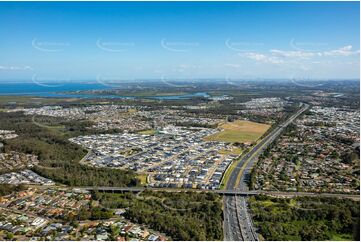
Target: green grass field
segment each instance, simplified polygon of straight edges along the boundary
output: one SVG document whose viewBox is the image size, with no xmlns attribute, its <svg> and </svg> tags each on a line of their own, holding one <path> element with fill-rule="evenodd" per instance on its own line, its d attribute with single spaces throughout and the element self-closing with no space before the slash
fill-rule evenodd
<svg viewBox="0 0 361 242">
<path fill-rule="evenodd" d="M 215 134 L 209 136 L 204 139 L 212 141 L 235 142 L 246 143 L 251 143 L 256 141 L 269 129 L 270 125 L 253 122 L 249 121 L 238 120 L 233 122 L 227 123 L 220 125 L 221 131 Z"/>
<path fill-rule="evenodd" d="M 35 104 L 40 105 L 38 104 L 45 105 L 52 105 L 67 102 L 75 102 L 79 100 L 80 99 L 72 98 L 44 98 L 40 97 L 24 96 L 17 96 L 13 95 L 15 96 L 0 96 L 0 105 L 6 105 L 14 103 L 15 105 L 15 102 L 18 108 L 22 105 Z"/>
<path fill-rule="evenodd" d="M 219 150 L 219 154 L 227 155 L 231 154 L 240 155 L 242 153 L 242 149 L 238 147 L 234 147 L 234 148 L 227 150 L 229 149 L 225 149 Z"/>
<path fill-rule="evenodd" d="M 235 160 L 225 172 L 223 176 L 222 182 L 220 186 L 220 189 L 224 189 L 227 183 L 230 176 L 230 175 L 236 166 L 236 165 L 239 161 L 238 159 L 236 162 Z"/>
<path fill-rule="evenodd" d="M 146 185 L 147 183 L 147 176 L 149 175 L 145 174 L 138 174 L 137 177 L 140 181 L 141 186 L 142 185 Z"/>
<path fill-rule="evenodd" d="M 154 135 L 156 132 L 156 130 L 151 129 L 149 130 L 139 131 L 138 134 L 150 135 Z"/>
<path fill-rule="evenodd" d="M 353 239 L 352 235 L 348 234 L 333 234 L 332 237 L 332 239 L 330 240 L 335 241 L 353 241 Z"/>
<path fill-rule="evenodd" d="M 223 176 L 222 181 L 220 187 L 220 189 L 224 189 L 227 183 L 231 173 L 232 173 L 235 168 L 240 161 L 240 158 L 237 158 L 237 159 L 233 161 L 225 172 Z M 244 152 L 239 148 L 240 149 L 240 153 L 239 153 L 240 155 Z M 244 151 L 247 152 L 247 151 L 248 150 Z"/>
</svg>

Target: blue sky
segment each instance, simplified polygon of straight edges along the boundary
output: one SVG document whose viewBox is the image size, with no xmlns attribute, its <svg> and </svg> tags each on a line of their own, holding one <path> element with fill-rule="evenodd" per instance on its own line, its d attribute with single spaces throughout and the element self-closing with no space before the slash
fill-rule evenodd
<svg viewBox="0 0 361 242">
<path fill-rule="evenodd" d="M 170 78 L 189 79 L 212 78 L 246 79 L 259 78 L 274 79 L 278 78 L 315 79 L 351 79 L 359 77 L 359 35 L 359 2 L 197 2 L 110 2 L 106 3 L 86 2 L 40 2 L 30 3 L 14 2 L 10 3 L 0 2 L 0 80 L 29 80 L 35 76 L 41 80 L 94 80 L 100 77 L 104 79 L 148 79 Z"/>
</svg>

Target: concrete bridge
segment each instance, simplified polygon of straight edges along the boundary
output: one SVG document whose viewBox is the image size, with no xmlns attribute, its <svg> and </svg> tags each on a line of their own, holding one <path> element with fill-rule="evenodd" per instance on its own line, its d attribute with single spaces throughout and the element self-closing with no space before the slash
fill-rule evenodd
<svg viewBox="0 0 361 242">
<path fill-rule="evenodd" d="M 145 191 L 166 192 L 208 192 L 215 193 L 223 195 L 251 196 L 256 195 L 268 195 L 278 197 L 292 197 L 303 196 L 324 197 L 347 198 L 355 200 L 360 200 L 360 194 L 347 194 L 325 193 L 298 192 L 267 191 L 259 190 L 242 191 L 236 190 L 209 190 L 191 189 L 169 188 L 156 188 L 134 187 L 74 187 L 74 189 L 79 189 L 91 191 L 110 192 L 141 192 Z"/>
</svg>

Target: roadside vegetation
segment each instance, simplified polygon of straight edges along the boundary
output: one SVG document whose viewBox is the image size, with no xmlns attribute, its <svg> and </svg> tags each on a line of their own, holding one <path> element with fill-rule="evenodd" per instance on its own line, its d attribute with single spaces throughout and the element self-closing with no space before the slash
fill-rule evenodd
<svg viewBox="0 0 361 242">
<path fill-rule="evenodd" d="M 224 173 L 222 179 L 221 186 L 220 184 L 220 189 L 225 189 L 231 174 L 232 174 L 233 170 L 237 167 L 238 163 L 240 162 L 242 157 L 249 152 L 249 148 L 246 148 L 240 155 L 239 157 L 232 161 L 232 162 L 228 167 Z"/>
<path fill-rule="evenodd" d="M 249 199 L 251 209 L 254 223 L 264 240 L 272 241 L 287 240 L 291 240 L 295 241 L 306 240 L 310 241 L 315 240 L 352 240 L 359 241 L 360 237 L 360 202 L 347 199 L 327 198 L 304 197 L 288 198 L 273 198 L 268 196 L 260 195 Z"/>
<path fill-rule="evenodd" d="M 222 200 L 220 195 L 209 193 L 185 192 L 174 193 L 145 191 L 137 195 L 132 193 L 107 193 L 93 192 L 94 199 L 99 200 L 101 205 L 109 209 L 126 208 L 125 217 L 136 223 L 148 225 L 153 229 L 164 233 L 169 236 L 174 240 L 223 240 L 222 223 Z"/>
</svg>

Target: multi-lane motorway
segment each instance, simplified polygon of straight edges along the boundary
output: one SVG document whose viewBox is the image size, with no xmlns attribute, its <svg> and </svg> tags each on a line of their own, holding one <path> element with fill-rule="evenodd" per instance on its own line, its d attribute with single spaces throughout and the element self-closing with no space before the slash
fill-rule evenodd
<svg viewBox="0 0 361 242">
<path fill-rule="evenodd" d="M 234 196 L 224 196 L 224 240 L 234 240 L 239 241 L 243 240 L 248 241 L 258 240 L 248 209 L 246 198 Z M 273 130 L 238 161 L 227 182 L 226 187 L 227 190 L 234 190 L 244 192 L 248 192 L 248 186 L 246 182 L 246 178 L 249 174 L 255 162 L 264 149 L 277 138 L 286 127 L 291 123 L 310 106 L 306 104 L 300 104 L 300 109 L 283 123 Z"/>
</svg>

